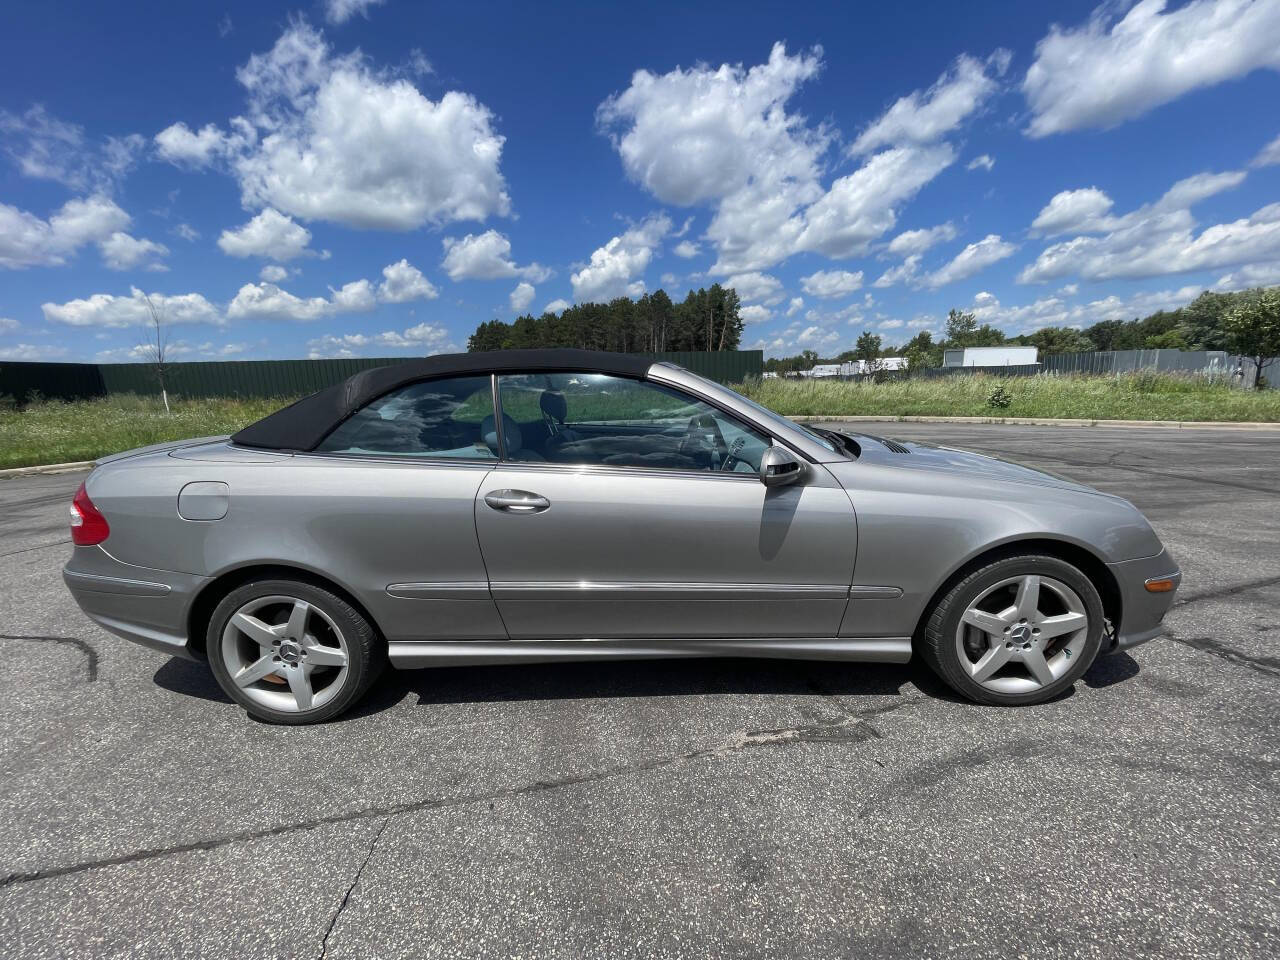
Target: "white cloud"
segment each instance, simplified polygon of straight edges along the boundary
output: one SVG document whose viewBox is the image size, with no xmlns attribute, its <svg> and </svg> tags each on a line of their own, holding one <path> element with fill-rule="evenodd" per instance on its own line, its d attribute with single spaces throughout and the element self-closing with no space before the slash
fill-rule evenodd
<svg viewBox="0 0 1280 960">
<path fill-rule="evenodd" d="M 781 282 L 774 276 L 758 272 L 749 272 L 731 276 L 723 282 L 723 286 L 733 288 L 738 294 L 743 303 L 749 303 L 761 301 L 768 301 L 773 297 L 773 302 L 777 302 L 777 295 L 782 287 Z"/>
<path fill-rule="evenodd" d="M 994 168 L 995 162 L 994 158 L 987 154 L 983 154 L 976 157 L 966 165 L 966 169 L 970 171 L 981 169 L 986 171 L 990 171 Z"/>
<path fill-rule="evenodd" d="M 376 294 L 373 285 L 366 278 L 344 284 L 340 289 L 330 288 L 333 312 L 337 313 L 356 312 L 367 312 L 373 310 L 377 302 Z"/>
<path fill-rule="evenodd" d="M 343 24 L 356 14 L 367 18 L 369 7 L 380 5 L 385 0 L 325 0 L 325 15 L 328 22 L 337 25 Z"/>
<path fill-rule="evenodd" d="M 1280 135 L 1279 135 L 1265 146 L 1251 162 L 1251 166 L 1260 167 L 1274 165 L 1280 165 Z"/>
<path fill-rule="evenodd" d="M 950 261 L 938 270 L 924 278 L 923 285 L 932 290 L 977 274 L 991 265 L 1012 255 L 1017 249 L 1016 245 L 1006 242 L 997 234 L 990 234 L 980 241 L 968 245 Z"/>
<path fill-rule="evenodd" d="M 378 300 L 387 303 L 401 303 L 421 299 L 429 300 L 438 298 L 438 291 L 430 281 L 415 267 L 407 262 L 406 258 L 385 267 L 382 272 L 384 279 L 378 288 Z"/>
<path fill-rule="evenodd" d="M 1221 277 L 1215 285 L 1215 289 L 1228 291 L 1276 285 L 1280 285 L 1280 259 L 1266 263 L 1249 264 Z"/>
<path fill-rule="evenodd" d="M 899 283 L 905 283 L 915 280 L 918 275 L 921 259 L 921 254 L 912 254 L 904 259 L 902 263 L 897 266 L 887 269 L 872 285 L 877 288 L 887 288 Z"/>
<path fill-rule="evenodd" d="M 898 319 L 889 319 L 878 322 L 876 325 L 878 329 L 886 330 L 902 328 L 905 324 L 905 321 Z"/>
<path fill-rule="evenodd" d="M 791 317 L 801 309 L 803 308 L 805 302 L 802 297 L 797 296 L 792 298 L 789 302 L 786 314 L 787 317 Z"/>
<path fill-rule="evenodd" d="M 1005 306 L 991 293 L 984 291 L 977 294 L 970 308 L 980 323 L 989 324 L 1013 333 L 1031 332 L 1046 326 L 1085 327 L 1104 320 L 1130 320 L 1162 309 L 1171 310 L 1189 303 L 1202 291 L 1201 287 L 1193 285 L 1173 290 L 1139 292 L 1128 297 L 1110 296 L 1079 304 L 1070 304 L 1061 296 L 1043 297 L 1031 303 L 1015 306 Z"/>
<path fill-rule="evenodd" d="M 279 283 L 288 278 L 289 272 L 285 267 L 273 264 L 269 264 L 262 268 L 259 275 L 262 280 L 272 283 Z"/>
<path fill-rule="evenodd" d="M 855 155 L 864 154 L 881 147 L 932 143 L 944 138 L 978 110 L 999 89 L 998 78 L 1003 75 L 1010 61 L 1010 52 L 998 49 L 986 62 L 963 54 L 927 91 L 916 91 L 897 100 L 882 116 L 859 135 L 849 151 Z"/>
<path fill-rule="evenodd" d="M 1141 0 L 1117 20 L 1122 5 L 1108 3 L 1097 8 L 1085 24 L 1073 30 L 1054 25 L 1036 47 L 1036 58 L 1021 85 L 1033 115 L 1027 133 L 1034 138 L 1080 129 L 1113 127 L 1192 91 L 1238 77 L 1260 68 L 1280 69 L 1280 5 L 1270 0 L 1194 0 L 1166 13 L 1167 0 Z"/>
<path fill-rule="evenodd" d="M 150 270 L 167 270 L 165 266 L 157 262 L 154 258 L 166 256 L 169 249 L 163 245 L 144 238 L 138 239 L 122 231 L 116 231 L 99 243 L 104 263 L 109 268 L 115 270 L 125 270 L 141 267 Z"/>
<path fill-rule="evenodd" d="M 425 355 L 433 355 L 453 346 L 448 343 L 448 332 L 443 328 L 425 322 L 401 331 L 386 331 L 376 334 L 349 334 L 327 335 L 307 341 L 309 359 L 318 359 L 332 357 L 351 357 L 371 347 L 389 347 L 395 349 L 414 349 Z"/>
<path fill-rule="evenodd" d="M 51 360 L 66 356 L 68 348 L 46 344 L 39 344 L 19 343 L 14 345 L 0 347 L 0 360 L 21 361 L 42 361 Z"/>
<path fill-rule="evenodd" d="M 571 305 L 568 301 L 562 298 L 558 298 L 545 305 L 543 309 L 543 313 L 548 313 L 559 314 L 570 307 Z"/>
<path fill-rule="evenodd" d="M 888 251 L 893 254 L 904 256 L 923 253 L 936 244 L 954 239 L 957 234 L 955 226 L 949 221 L 934 227 L 907 231 L 897 235 L 888 245 Z"/>
<path fill-rule="evenodd" d="M 853 272 L 837 270 L 835 271 L 818 271 L 802 279 L 801 284 L 806 293 L 822 298 L 833 298 L 843 296 L 858 290 L 862 285 L 863 271 Z"/>
<path fill-rule="evenodd" d="M 82 247 L 90 243 L 104 244 L 129 225 L 132 218 L 111 199 L 99 194 L 69 201 L 46 220 L 12 206 L 0 203 L 0 267 L 19 269 L 31 266 L 54 266 L 63 264 Z"/>
<path fill-rule="evenodd" d="M 221 156 L 239 180 L 243 204 L 250 209 L 269 206 L 292 216 L 337 222 L 356 227 L 403 230 L 460 220 L 479 220 L 509 213 L 510 202 L 499 166 L 504 138 L 493 130 L 491 111 L 466 92 L 448 91 L 435 101 L 425 98 L 406 78 L 373 69 L 359 52 L 335 56 L 319 32 L 301 20 L 292 22 L 269 52 L 253 55 L 236 73 L 248 97 L 246 116 L 233 118 L 230 133 L 206 127 L 196 134 L 177 123 L 161 133 L 156 148 L 178 162 L 197 165 Z"/>
<path fill-rule="evenodd" d="M 232 320 L 244 320 L 248 319 L 269 320 L 314 321 L 334 314 L 338 308 L 334 301 L 321 297 L 300 298 L 271 283 L 250 283 L 242 286 L 227 308 L 227 317 Z"/>
<path fill-rule="evenodd" d="M 1061 191 L 1055 195 L 1036 217 L 1032 224 L 1032 231 L 1037 234 L 1051 236 L 1071 232 L 1091 232 L 1105 229 L 1113 202 L 1105 192 L 1095 187 Z"/>
<path fill-rule="evenodd" d="M 0 109 L 0 134 L 4 135 L 6 152 L 24 176 L 55 181 L 75 190 L 102 193 L 111 193 L 137 161 L 145 146 L 145 139 L 136 134 L 106 137 L 99 145 L 90 143 L 79 125 L 60 120 L 52 116 L 40 105 L 34 105 L 20 116 Z"/>
<path fill-rule="evenodd" d="M 639 297 L 646 291 L 641 277 L 651 261 L 654 249 L 672 227 L 671 219 L 664 214 L 654 214 L 629 229 L 592 253 L 589 263 L 570 277 L 576 302 L 604 302 L 619 296 Z"/>
<path fill-rule="evenodd" d="M 757 304 L 745 306 L 740 308 L 739 315 L 743 322 L 747 325 L 767 322 L 773 318 L 773 312 L 767 307 Z"/>
<path fill-rule="evenodd" d="M 1280 257 L 1280 203 L 1266 205 L 1249 217 L 1213 225 L 1196 234 L 1196 223 L 1189 206 L 1240 183 L 1245 175 L 1238 171 L 1216 174 L 1203 173 L 1177 182 L 1158 200 L 1125 215 L 1106 217 L 1095 227 L 1100 236 L 1079 235 L 1047 247 L 1018 277 L 1019 282 L 1031 283 L 1071 276 L 1086 280 L 1148 277 L 1250 264 L 1266 263 Z"/>
<path fill-rule="evenodd" d="M 514 313 L 520 313 L 525 310 L 535 297 L 536 293 L 535 287 L 526 281 L 522 281 L 512 290 L 509 296 L 509 302 L 511 309 Z"/>
<path fill-rule="evenodd" d="M 289 261 L 307 253 L 312 234 L 309 230 L 273 208 L 269 207 L 235 230 L 223 230 L 218 240 L 218 246 L 226 254 L 237 257 L 257 256 L 278 261 Z"/>
<path fill-rule="evenodd" d="M 479 235 L 468 234 L 462 238 L 444 238 L 442 242 L 445 253 L 442 265 L 451 279 L 456 282 L 465 279 L 495 279 L 521 277 L 536 283 L 544 281 L 551 275 L 551 271 L 535 262 L 521 268 L 511 258 L 511 243 L 505 235 L 491 229 Z"/>
<path fill-rule="evenodd" d="M 148 325 L 152 320 L 146 301 L 147 295 L 137 288 L 132 286 L 129 297 L 98 293 L 84 299 L 75 299 L 62 304 L 47 302 L 41 308 L 46 321 L 78 327 L 122 328 Z M 203 323 L 219 324 L 222 320 L 218 310 L 201 294 L 168 295 L 152 292 L 149 299 L 163 314 L 166 322 L 171 325 Z"/>
<path fill-rule="evenodd" d="M 0 317 L 0 332 L 10 332 L 17 329 L 18 325 L 17 321 L 7 317 Z"/>
<path fill-rule="evenodd" d="M 200 232 L 187 223 L 180 223 L 174 227 L 172 232 L 180 238 L 189 242 L 193 242 L 201 236 Z"/>
<path fill-rule="evenodd" d="M 701 252 L 700 246 L 692 241 L 684 240 L 674 246 L 672 251 L 675 255 L 685 259 L 690 259 L 698 256 Z"/>
</svg>

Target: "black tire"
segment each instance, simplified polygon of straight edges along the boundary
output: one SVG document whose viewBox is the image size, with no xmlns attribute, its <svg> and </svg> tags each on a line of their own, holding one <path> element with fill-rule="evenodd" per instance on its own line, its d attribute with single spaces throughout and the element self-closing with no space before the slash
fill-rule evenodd
<svg viewBox="0 0 1280 960">
<path fill-rule="evenodd" d="M 206 631 L 206 650 L 213 673 L 221 688 L 253 717 L 272 724 L 301 725 L 320 723 L 334 719 L 355 705 L 379 676 L 385 664 L 385 645 L 371 623 L 348 602 L 327 589 L 305 582 L 286 579 L 250 581 L 230 592 L 213 611 Z M 326 702 L 309 710 L 276 710 L 256 701 L 233 681 L 223 653 L 223 634 L 232 615 L 252 601 L 268 597 L 289 597 L 304 601 L 327 617 L 340 632 L 345 643 L 347 658 L 345 680 Z"/>
<path fill-rule="evenodd" d="M 1058 558 L 1034 553 L 1003 558 L 984 565 L 966 574 L 936 602 L 917 641 L 917 649 L 932 669 L 948 686 L 969 700 L 983 704 L 1002 706 L 1017 706 L 1041 703 L 1059 696 L 1086 672 L 1100 649 L 1105 616 L 1100 596 L 1092 581 L 1076 567 Z M 956 638 L 964 611 L 987 590 L 1007 579 L 1029 575 L 1054 578 L 1074 590 L 1084 604 L 1088 622 L 1085 643 L 1068 670 L 1052 682 L 1028 693 L 1005 693 L 992 690 L 973 679 L 961 664 Z"/>
</svg>

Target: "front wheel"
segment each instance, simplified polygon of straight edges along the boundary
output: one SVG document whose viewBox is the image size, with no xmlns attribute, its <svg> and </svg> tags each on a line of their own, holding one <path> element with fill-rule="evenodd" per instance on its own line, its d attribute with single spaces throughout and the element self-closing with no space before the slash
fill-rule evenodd
<svg viewBox="0 0 1280 960">
<path fill-rule="evenodd" d="M 1079 569 L 1057 558 L 1039 555 L 1013 556 L 988 564 L 964 577 L 935 606 L 924 630 L 921 653 L 934 670 L 955 691 L 976 702 L 995 705 L 1024 705 L 1045 702 L 1068 688 L 1087 670 L 1099 651 L 1105 616 L 1097 589 Z"/>
<path fill-rule="evenodd" d="M 338 716 L 356 703 L 378 676 L 383 660 L 376 632 L 362 614 L 337 595 L 314 585 L 292 580 L 269 580 L 248 583 L 230 592 L 215 609 L 208 626 L 206 648 L 213 673 L 224 691 L 256 718 L 272 723 L 297 725 L 323 722 Z"/>
</svg>

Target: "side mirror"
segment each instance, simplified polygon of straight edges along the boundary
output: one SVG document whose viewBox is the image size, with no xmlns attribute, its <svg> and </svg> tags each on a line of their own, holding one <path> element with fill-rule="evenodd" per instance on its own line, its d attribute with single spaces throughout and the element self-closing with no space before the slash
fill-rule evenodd
<svg viewBox="0 0 1280 960">
<path fill-rule="evenodd" d="M 800 479 L 805 473 L 804 465 L 787 448 L 775 445 L 768 448 L 762 456 L 759 471 L 760 480 L 767 487 L 787 485 Z"/>
</svg>

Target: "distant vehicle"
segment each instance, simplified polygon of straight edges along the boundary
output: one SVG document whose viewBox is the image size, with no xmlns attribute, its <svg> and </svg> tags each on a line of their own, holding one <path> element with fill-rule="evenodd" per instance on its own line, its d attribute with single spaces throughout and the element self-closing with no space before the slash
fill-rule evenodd
<svg viewBox="0 0 1280 960">
<path fill-rule="evenodd" d="M 102 459 L 69 507 L 73 551 L 63 576 L 80 607 L 107 631 L 167 653 L 207 661 L 223 690 L 256 718 L 289 725 L 327 720 L 356 704 L 388 660 L 394 667 L 718 656 L 897 662 L 919 655 L 955 690 L 978 703 L 1036 704 L 1069 688 L 1100 653 L 1131 647 L 1158 635 L 1181 575 L 1146 520 L 1128 501 L 1049 474 L 973 453 L 800 426 L 678 366 L 617 354 L 552 349 L 441 356 L 364 371 L 227 437 L 160 444 Z"/>
<path fill-rule="evenodd" d="M 1032 346 L 999 346 L 995 347 L 969 347 L 944 351 L 943 360 L 943 367 L 998 367 L 1032 365 L 1038 364 L 1037 348 Z"/>
</svg>

